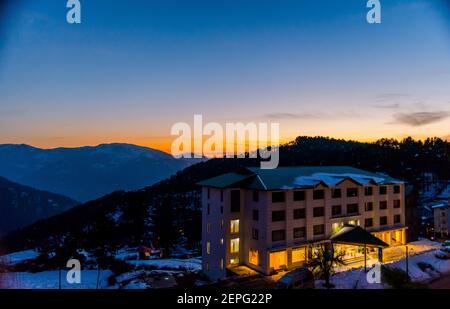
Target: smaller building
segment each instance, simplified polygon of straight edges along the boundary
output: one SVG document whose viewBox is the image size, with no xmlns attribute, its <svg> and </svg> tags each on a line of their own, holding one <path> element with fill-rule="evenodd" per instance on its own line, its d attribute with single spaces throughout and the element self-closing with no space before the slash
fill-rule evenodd
<svg viewBox="0 0 450 309">
<path fill-rule="evenodd" d="M 434 229 L 436 236 L 436 237 L 440 237 L 442 238 L 447 237 L 449 236 L 450 226 L 450 205 L 449 201 L 444 201 L 432 206 L 434 217 Z"/>
</svg>

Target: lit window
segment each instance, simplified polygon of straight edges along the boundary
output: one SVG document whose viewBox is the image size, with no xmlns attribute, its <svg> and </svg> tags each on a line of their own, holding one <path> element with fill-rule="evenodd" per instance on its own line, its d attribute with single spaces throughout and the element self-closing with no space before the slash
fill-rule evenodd
<svg viewBox="0 0 450 309">
<path fill-rule="evenodd" d="M 259 254 L 258 250 L 254 250 L 250 249 L 249 252 L 249 263 L 255 265 L 259 265 Z"/>
<path fill-rule="evenodd" d="M 360 224 L 360 220 L 352 220 L 348 221 L 348 224 L 351 225 L 355 225 L 359 226 Z"/>
<path fill-rule="evenodd" d="M 222 237 L 220 240 L 220 244 L 223 245 L 224 241 L 224 239 Z"/>
<path fill-rule="evenodd" d="M 234 238 L 236 239 L 231 239 L 230 244 L 231 245 L 230 250 L 231 253 L 238 253 L 239 251 L 239 238 Z"/>
<path fill-rule="evenodd" d="M 211 242 L 207 241 L 206 246 L 206 251 L 209 256 L 210 253 L 210 243 Z"/>
<path fill-rule="evenodd" d="M 292 263 L 297 263 L 304 262 L 306 259 L 306 249 L 304 248 L 297 248 L 292 250 Z"/>
<path fill-rule="evenodd" d="M 231 220 L 230 223 L 230 233 L 239 233 L 239 220 Z"/>
<path fill-rule="evenodd" d="M 332 232 L 333 234 L 339 231 L 343 225 L 343 222 L 335 222 L 337 223 L 333 223 L 332 226 Z"/>
<path fill-rule="evenodd" d="M 230 264 L 239 264 L 239 258 L 231 258 L 230 260 Z"/>
<path fill-rule="evenodd" d="M 220 269 L 223 270 L 224 268 L 224 259 L 222 259 L 224 258 L 220 259 Z"/>
</svg>

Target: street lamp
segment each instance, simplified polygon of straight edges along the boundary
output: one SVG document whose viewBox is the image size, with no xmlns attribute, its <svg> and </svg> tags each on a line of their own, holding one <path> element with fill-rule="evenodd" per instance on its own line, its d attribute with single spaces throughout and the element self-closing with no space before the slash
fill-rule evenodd
<svg viewBox="0 0 450 309">
<path fill-rule="evenodd" d="M 405 258 L 406 265 L 406 272 L 409 278 L 409 249 L 407 244 L 405 244 L 405 247 L 406 251 L 405 249 L 406 259 Z M 397 241 L 395 237 L 391 237 L 391 238 L 393 241 L 397 242 Z"/>
<path fill-rule="evenodd" d="M 406 247 L 406 272 L 409 278 L 409 256 L 408 245 L 404 246 Z"/>
</svg>

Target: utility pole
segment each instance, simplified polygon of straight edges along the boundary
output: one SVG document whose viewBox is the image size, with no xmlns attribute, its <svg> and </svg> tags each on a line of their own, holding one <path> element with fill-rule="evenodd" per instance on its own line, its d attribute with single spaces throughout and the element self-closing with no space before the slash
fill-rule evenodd
<svg viewBox="0 0 450 309">
<path fill-rule="evenodd" d="M 58 281 L 58 288 L 61 289 L 61 267 L 59 267 L 58 276 L 59 276 Z"/>
<path fill-rule="evenodd" d="M 364 272 L 367 273 L 367 250 L 366 239 L 366 235 L 364 232 Z M 364 231 L 366 231 L 366 226 L 364 221 Z"/>
</svg>

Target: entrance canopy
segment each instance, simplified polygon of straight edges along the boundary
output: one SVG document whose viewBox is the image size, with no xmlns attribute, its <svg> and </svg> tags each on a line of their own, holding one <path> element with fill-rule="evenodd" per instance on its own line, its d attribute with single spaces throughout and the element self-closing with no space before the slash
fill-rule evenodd
<svg viewBox="0 0 450 309">
<path fill-rule="evenodd" d="M 364 245 L 378 247 L 389 247 L 389 245 L 365 230 L 358 226 L 348 225 L 343 227 L 339 232 L 338 232 L 329 238 L 333 243 L 337 243 L 353 245 Z"/>
</svg>

